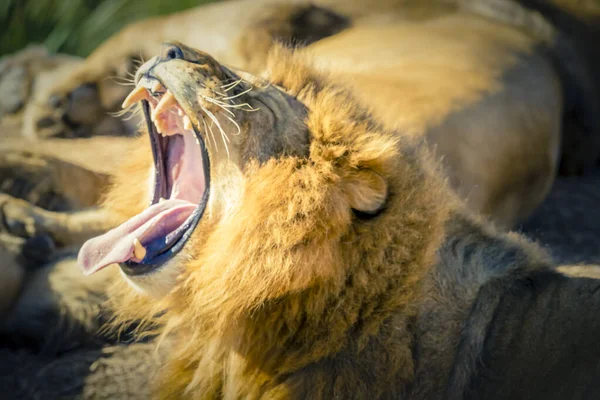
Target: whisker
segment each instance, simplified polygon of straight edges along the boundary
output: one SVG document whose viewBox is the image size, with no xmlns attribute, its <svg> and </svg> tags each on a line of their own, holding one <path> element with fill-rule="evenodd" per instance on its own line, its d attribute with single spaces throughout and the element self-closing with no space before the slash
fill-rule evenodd
<svg viewBox="0 0 600 400">
<path fill-rule="evenodd" d="M 226 115 L 224 116 L 236 126 L 237 132 L 234 134 L 232 134 L 238 136 L 241 132 L 241 129 L 237 122 L 228 116 Z"/>
<path fill-rule="evenodd" d="M 111 112 L 107 112 L 107 114 L 113 117 L 118 118 L 123 116 L 129 112 L 131 110 L 126 109 L 122 109 L 122 110 Z"/>
<path fill-rule="evenodd" d="M 225 97 L 226 95 L 227 94 L 218 91 L 214 89 L 211 89 L 211 91 L 218 95 L 218 97 L 219 99 Z"/>
<path fill-rule="evenodd" d="M 236 95 L 227 97 L 222 100 L 231 100 L 241 96 L 248 93 L 249 92 L 253 90 L 253 87 L 250 87 L 250 88 Z"/>
<path fill-rule="evenodd" d="M 129 86 L 133 85 L 134 84 L 134 80 L 133 79 L 129 79 L 125 77 L 113 75 L 103 78 L 103 80 L 110 80 L 120 85 Z"/>
<path fill-rule="evenodd" d="M 218 151 L 218 144 L 215 137 L 211 127 L 209 127 L 207 132 L 210 132 L 210 136 L 214 145 L 215 149 L 215 151 Z M 203 115 L 203 123 L 206 128 L 207 126 L 206 121 Z M 212 122 L 211 123 L 212 125 Z"/>
<path fill-rule="evenodd" d="M 218 146 L 212 130 L 212 124 L 210 128 L 207 125 L 204 116 L 201 115 L 202 120 L 205 130 L 205 132 L 209 132 L 211 136 L 215 147 L 215 151 L 218 151 Z M 204 108 L 202 106 L 202 111 L 205 112 L 206 112 Z"/>
<path fill-rule="evenodd" d="M 221 104 L 216 100 L 209 97 L 202 96 L 205 101 L 206 99 L 206 101 L 216 105 L 222 109 L 224 111 L 228 113 L 232 116 L 236 116 L 235 115 L 232 111 L 227 109 Z"/>
<path fill-rule="evenodd" d="M 244 111 L 252 112 L 253 111 L 257 111 L 260 109 L 255 109 L 250 105 L 247 103 L 236 104 L 232 103 L 227 103 L 220 101 L 222 100 L 214 99 L 215 98 L 211 99 L 217 104 L 226 108 L 241 109 Z M 248 107 L 245 110 L 244 107 Z"/>
<path fill-rule="evenodd" d="M 134 112 L 134 109 L 135 105 L 132 105 L 128 107 L 120 110 L 118 111 L 111 112 L 107 112 L 107 114 L 112 116 L 115 117 L 120 117 L 130 112 Z"/>
<path fill-rule="evenodd" d="M 240 84 L 243 80 L 241 77 L 240 79 L 231 83 L 224 85 L 223 85 L 220 87 L 226 91 L 224 92 L 226 92 L 230 90 L 234 87 Z"/>
<path fill-rule="evenodd" d="M 254 108 L 250 105 L 251 104 L 245 103 L 238 105 L 241 107 L 247 107 L 249 108 L 245 109 L 242 108 L 243 111 L 249 112 L 253 112 L 260 111 L 260 108 Z"/>
<path fill-rule="evenodd" d="M 114 79 L 114 82 L 117 84 L 121 86 L 135 86 L 135 84 L 134 80 L 130 80 L 125 78 L 117 78 L 119 79 Z"/>
<path fill-rule="evenodd" d="M 128 76 L 115 76 L 111 78 L 116 79 L 125 80 L 130 82 L 134 82 L 135 75 L 134 74 L 130 72 L 126 72 L 126 75 Z"/>
<path fill-rule="evenodd" d="M 230 141 L 228 137 L 224 131 L 220 123 L 214 114 L 209 110 L 207 110 L 209 117 L 212 119 L 219 130 L 221 134 L 228 144 Z"/>
<path fill-rule="evenodd" d="M 139 117 L 140 122 L 143 122 L 144 118 L 143 119 L 143 114 L 140 109 L 139 113 L 137 108 L 136 110 L 132 111 L 131 114 L 122 118 L 125 121 L 129 121 L 133 119 L 135 117 Z"/>
<path fill-rule="evenodd" d="M 207 110 L 205 110 L 207 114 L 213 121 L 218 128 L 220 133 L 221 133 L 221 137 L 225 147 L 228 159 L 229 157 L 230 159 L 230 154 L 227 143 L 229 142 L 229 139 L 223 130 L 218 120 L 211 111 Z"/>
<path fill-rule="evenodd" d="M 222 103 L 223 107 L 236 109 L 240 109 L 243 111 L 252 112 L 260 110 L 260 108 L 255 109 L 250 105 L 247 103 L 242 103 L 240 104 L 223 104 Z M 243 108 L 246 107 L 248 108 Z"/>
<path fill-rule="evenodd" d="M 234 80 L 234 78 L 230 78 L 222 80 L 219 82 L 224 85 L 219 86 L 223 89 L 224 89 L 239 82 L 239 80 Z M 202 84 L 204 88 L 205 87 L 206 89 L 206 86 Z M 227 83 L 228 82 L 230 83 Z"/>
<path fill-rule="evenodd" d="M 109 112 L 106 113 L 111 116 L 116 118 L 120 118 L 125 121 L 129 121 L 135 117 L 139 117 L 141 122 L 142 120 L 143 112 L 142 108 L 135 104 L 119 111 Z"/>
</svg>

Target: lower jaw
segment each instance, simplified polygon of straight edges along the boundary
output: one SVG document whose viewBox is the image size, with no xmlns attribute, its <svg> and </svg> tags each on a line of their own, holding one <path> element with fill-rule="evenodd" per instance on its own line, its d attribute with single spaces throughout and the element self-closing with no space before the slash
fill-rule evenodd
<svg viewBox="0 0 600 400">
<path fill-rule="evenodd" d="M 154 256 L 147 260 L 145 259 L 140 262 L 128 261 L 119 264 L 122 272 L 126 275 L 134 277 L 141 277 L 145 275 L 153 274 L 158 271 L 181 251 L 189 239 L 205 212 L 210 194 L 210 158 L 203 137 L 194 126 L 194 133 L 196 137 L 202 153 L 202 159 L 205 187 L 204 192 L 200 201 L 191 215 L 184 223 L 185 226 L 181 235 L 174 243 L 163 249 L 156 251 Z M 166 180 L 164 176 L 164 161 L 161 152 L 161 140 L 150 118 L 150 106 L 145 101 L 143 108 L 148 131 L 149 132 L 155 166 L 155 185 L 153 199 L 151 205 L 156 203 L 162 197 L 166 187 Z"/>
<path fill-rule="evenodd" d="M 160 268 L 144 275 L 128 275 L 121 267 L 120 273 L 129 286 L 139 293 L 150 296 L 157 299 L 164 297 L 171 291 L 176 284 L 181 270 L 178 266 L 181 263 L 177 256 L 170 261 L 164 264 L 165 268 Z"/>
</svg>

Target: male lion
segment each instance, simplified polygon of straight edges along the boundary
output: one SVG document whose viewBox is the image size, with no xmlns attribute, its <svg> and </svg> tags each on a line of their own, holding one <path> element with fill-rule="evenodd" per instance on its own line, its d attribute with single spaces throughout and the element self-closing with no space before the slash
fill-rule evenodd
<svg viewBox="0 0 600 400">
<path fill-rule="evenodd" d="M 162 398 L 344 398 L 592 398 L 600 394 L 600 346 L 596 345 L 600 327 L 595 305 L 600 305 L 600 280 L 566 277 L 552 270 L 544 251 L 518 235 L 499 233 L 470 215 L 447 187 L 426 148 L 415 139 L 386 128 L 353 95 L 352 85 L 314 67 L 303 53 L 276 48 L 272 51 L 266 81 L 221 65 L 209 55 L 175 43 L 143 65 L 136 75 L 136 87 L 124 104 L 141 103 L 148 130 L 107 197 L 106 208 L 122 221 L 118 227 L 85 243 L 78 256 L 85 275 L 104 273 L 113 263 L 128 284 L 118 283 L 111 292 L 118 321 L 140 321 L 153 326 L 166 361 L 155 384 L 155 395 Z"/>
</svg>

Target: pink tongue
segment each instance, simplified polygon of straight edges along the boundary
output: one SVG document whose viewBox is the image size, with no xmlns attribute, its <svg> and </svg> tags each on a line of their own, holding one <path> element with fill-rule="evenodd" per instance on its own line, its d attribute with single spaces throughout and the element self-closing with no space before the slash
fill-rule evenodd
<svg viewBox="0 0 600 400">
<path fill-rule="evenodd" d="M 197 206 L 187 201 L 171 199 L 153 205 L 116 228 L 103 235 L 88 240 L 81 248 L 78 257 L 78 263 L 85 275 L 90 275 L 111 264 L 124 262 L 133 259 L 137 262 L 142 261 L 135 258 L 133 254 L 134 247 L 133 242 L 136 237 L 144 246 L 159 237 L 165 237 L 180 226 L 193 212 Z"/>
</svg>

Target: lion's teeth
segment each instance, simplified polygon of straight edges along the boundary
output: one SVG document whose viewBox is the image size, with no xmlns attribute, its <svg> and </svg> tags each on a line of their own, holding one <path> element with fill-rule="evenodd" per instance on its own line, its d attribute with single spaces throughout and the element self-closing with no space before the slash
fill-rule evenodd
<svg viewBox="0 0 600 400">
<path fill-rule="evenodd" d="M 133 241 L 133 248 L 134 246 L 133 253 L 134 255 L 137 260 L 143 260 L 146 254 L 146 250 L 145 248 L 136 237 Z"/>
<path fill-rule="evenodd" d="M 186 115 L 184 115 L 183 118 L 183 126 L 185 130 L 191 130 L 193 129 L 192 124 L 190 118 Z"/>
<path fill-rule="evenodd" d="M 160 197 L 159 199 L 159 203 L 163 203 L 165 200 L 165 198 Z"/>
<path fill-rule="evenodd" d="M 156 106 L 154 110 L 153 109 L 154 118 L 168 109 L 173 106 L 177 104 L 177 101 L 170 91 L 167 91 Z"/>
<path fill-rule="evenodd" d="M 182 117 L 185 115 L 182 109 L 180 108 L 178 108 L 178 114 L 181 118 Z"/>
<path fill-rule="evenodd" d="M 154 93 L 157 93 L 163 91 L 164 87 L 161 82 L 157 81 L 152 86 L 152 88 L 151 88 Z"/>
<path fill-rule="evenodd" d="M 122 104 L 122 108 L 126 108 L 139 101 L 147 99 L 149 96 L 147 89 L 143 87 L 136 87 L 126 98 Z"/>
</svg>

